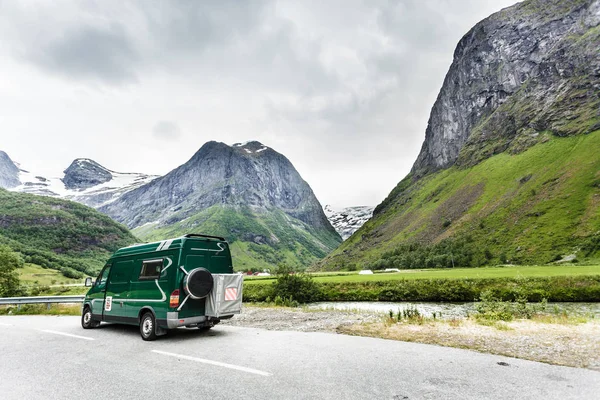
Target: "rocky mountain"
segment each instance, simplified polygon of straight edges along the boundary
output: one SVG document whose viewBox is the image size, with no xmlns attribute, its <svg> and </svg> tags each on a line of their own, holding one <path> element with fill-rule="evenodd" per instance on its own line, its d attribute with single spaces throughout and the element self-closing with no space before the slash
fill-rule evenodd
<svg viewBox="0 0 600 400">
<path fill-rule="evenodd" d="M 123 226 L 115 222 L 105 215 L 89 207 L 70 201 L 49 197 L 8 191 L 0 188 L 0 244 L 7 245 L 14 250 L 23 254 L 25 262 L 59 270 L 68 277 L 74 278 L 84 276 L 81 274 L 95 275 L 113 251 L 136 242 L 136 238 Z"/>
<path fill-rule="evenodd" d="M 569 259 L 586 259 L 600 256 L 600 129 L 600 0 L 528 0 L 505 9 L 481 21 L 463 37 L 457 46 L 452 63 L 431 112 L 422 149 L 411 171 L 375 210 L 373 218 L 322 262 L 321 267 L 327 269 L 356 268 L 477 266 L 498 263 L 544 263 Z"/>
<path fill-rule="evenodd" d="M 213 141 L 204 144 L 189 161 L 169 173 L 123 195 L 114 201 L 98 209 L 133 229 L 137 236 L 148 239 L 168 237 L 190 232 L 197 232 L 224 236 L 231 242 L 235 267 L 239 269 L 270 267 L 282 262 L 301 267 L 306 266 L 323 257 L 342 241 L 327 219 L 320 204 L 309 186 L 301 177 L 287 158 L 269 147 L 255 141 L 230 145 Z"/>
<path fill-rule="evenodd" d="M 371 218 L 375 207 L 365 206 L 346 207 L 340 210 L 335 210 L 329 205 L 325 205 L 324 210 L 325 214 L 331 224 L 344 240 L 348 239 L 356 231 L 367 221 Z"/>
<path fill-rule="evenodd" d="M 600 105 L 600 61 L 598 25 L 600 21 L 600 2 L 596 0 L 529 0 L 500 11 L 479 23 L 464 36 L 456 48 L 453 61 L 431 113 L 422 149 L 411 171 L 417 176 L 454 165 L 472 165 L 495 154 L 507 151 L 513 154 L 523 151 L 544 139 L 539 132 L 550 132 L 556 136 L 566 136 L 591 132 L 600 128 L 600 119 L 598 112 Z"/>
<path fill-rule="evenodd" d="M 157 178 L 157 176 L 140 173 L 123 173 L 110 170 L 90 159 L 76 159 L 72 163 L 64 172 L 63 183 L 68 192 L 62 197 L 96 208 L 109 204 L 125 194 L 148 183 Z"/>
<path fill-rule="evenodd" d="M 19 169 L 17 166 L 4 151 L 0 151 L 0 187 L 5 188 L 12 188 L 17 186 L 20 184 L 19 175 Z"/>
<path fill-rule="evenodd" d="M 72 190 L 84 190 L 107 182 L 112 180 L 113 176 L 110 171 L 94 161 L 89 159 L 75 159 L 72 163 L 64 172 L 64 176 L 62 180 L 66 188 Z"/>
<path fill-rule="evenodd" d="M 11 160 L 6 153 L 0 151 L 0 187 L 19 192 L 55 197 L 71 200 L 96 208 L 112 201 L 127 192 L 143 185 L 153 180 L 157 176 L 138 173 L 123 173 L 110 170 L 92 160 L 83 158 L 74 160 L 64 172 L 62 177 L 46 177 L 40 174 L 23 169 Z"/>
</svg>

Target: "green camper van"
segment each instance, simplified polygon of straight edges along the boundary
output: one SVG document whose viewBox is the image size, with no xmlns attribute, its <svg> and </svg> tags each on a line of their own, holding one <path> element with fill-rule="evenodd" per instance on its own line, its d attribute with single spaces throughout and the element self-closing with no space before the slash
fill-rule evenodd
<svg viewBox="0 0 600 400">
<path fill-rule="evenodd" d="M 241 312 L 243 278 L 241 274 L 234 274 L 229 246 L 224 238 L 197 234 L 187 234 L 182 237 L 151 243 L 135 245 L 119 249 L 110 258 L 95 281 L 90 278 L 86 278 L 86 286 L 91 286 L 83 301 L 81 324 L 84 329 L 94 328 L 105 322 L 139 325 L 142 340 L 151 340 L 181 326 L 208 329 L 219 322 Z"/>
</svg>

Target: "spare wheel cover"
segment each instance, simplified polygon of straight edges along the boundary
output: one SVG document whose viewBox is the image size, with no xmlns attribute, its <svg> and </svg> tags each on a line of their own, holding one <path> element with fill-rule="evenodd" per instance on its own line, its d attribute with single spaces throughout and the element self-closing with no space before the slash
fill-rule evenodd
<svg viewBox="0 0 600 400">
<path fill-rule="evenodd" d="M 188 295 L 194 299 L 200 299 L 205 297 L 209 294 L 213 287 L 213 279 L 212 275 L 209 271 L 204 268 L 196 268 L 188 273 L 184 278 L 183 284 L 184 290 Z"/>
</svg>

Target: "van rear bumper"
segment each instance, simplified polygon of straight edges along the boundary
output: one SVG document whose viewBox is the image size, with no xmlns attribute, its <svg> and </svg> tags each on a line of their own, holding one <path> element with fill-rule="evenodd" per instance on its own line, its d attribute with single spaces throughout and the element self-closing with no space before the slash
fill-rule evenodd
<svg viewBox="0 0 600 400">
<path fill-rule="evenodd" d="M 205 316 L 199 316 L 180 318 L 179 319 L 178 312 L 167 312 L 167 318 L 166 320 L 167 328 L 172 329 L 183 326 L 196 324 L 205 322 L 208 318 Z"/>
</svg>

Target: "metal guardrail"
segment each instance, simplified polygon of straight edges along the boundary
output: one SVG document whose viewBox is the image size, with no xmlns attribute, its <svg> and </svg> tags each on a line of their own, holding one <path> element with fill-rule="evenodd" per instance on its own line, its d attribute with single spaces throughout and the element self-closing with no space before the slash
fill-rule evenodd
<svg viewBox="0 0 600 400">
<path fill-rule="evenodd" d="M 0 298 L 0 305 L 17 305 L 19 309 L 21 304 L 47 304 L 49 309 L 51 303 L 81 303 L 84 301 L 85 295 L 73 295 L 69 296 L 45 296 L 23 297 L 16 297 Z"/>
</svg>

